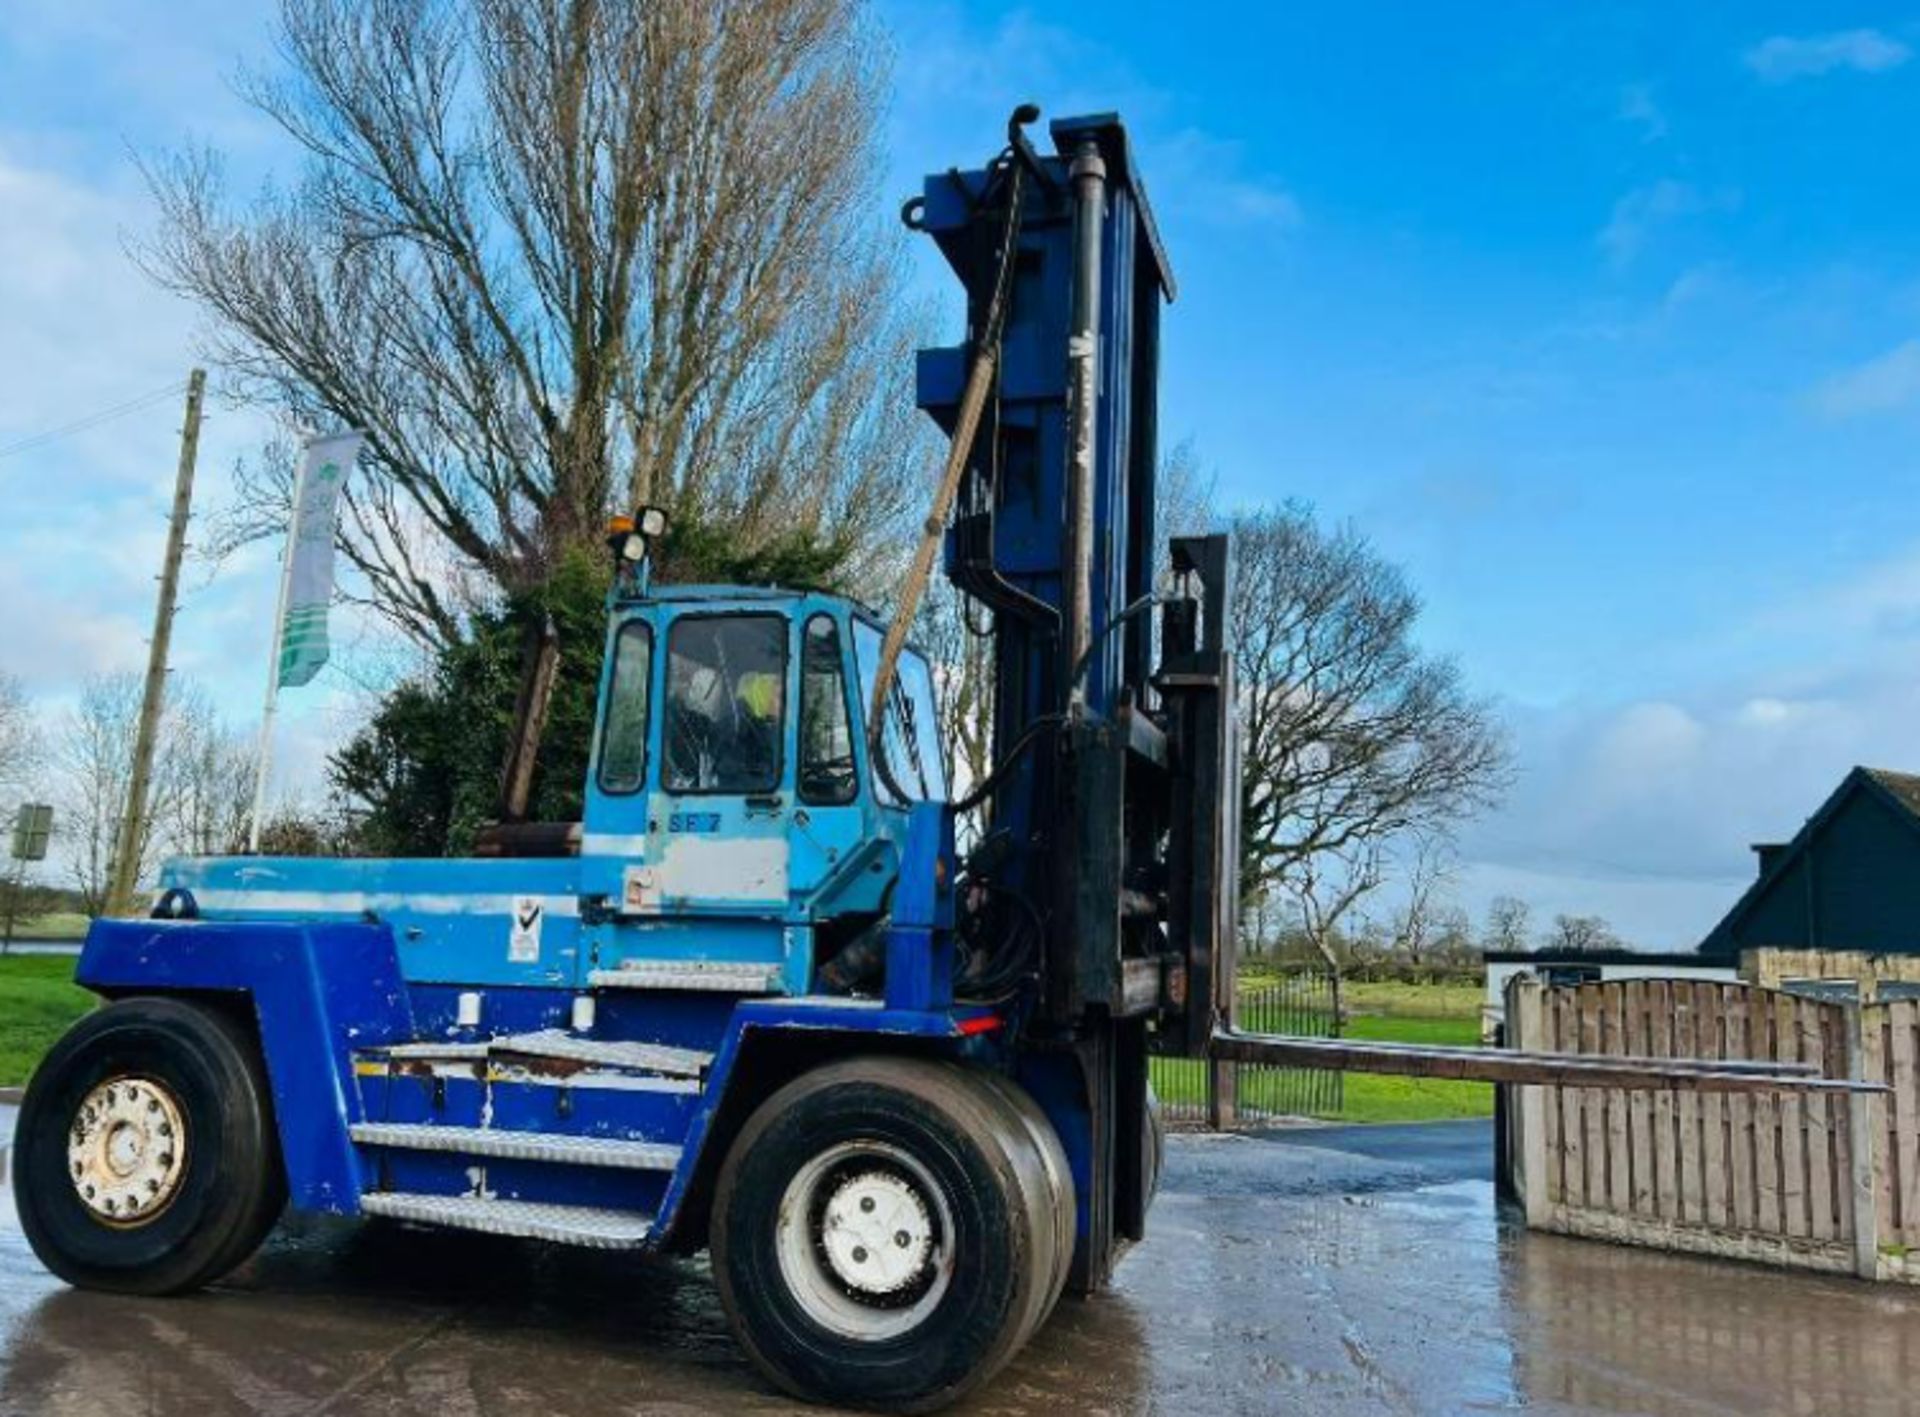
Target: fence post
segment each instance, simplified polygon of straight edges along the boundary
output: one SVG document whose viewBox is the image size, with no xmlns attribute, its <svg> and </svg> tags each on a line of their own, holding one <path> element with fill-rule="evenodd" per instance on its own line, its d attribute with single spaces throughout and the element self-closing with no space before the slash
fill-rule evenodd
<svg viewBox="0 0 1920 1417">
<path fill-rule="evenodd" d="M 1862 1091 L 1848 1093 L 1847 1104 L 1851 1174 L 1851 1203 L 1855 1273 L 1862 1279 L 1877 1280 L 1879 1263 L 1878 1212 L 1874 1175 L 1875 1132 L 1872 1094 Z M 1862 1003 L 1856 998 L 1845 1006 L 1849 1079 L 1868 1081 Z"/>
<path fill-rule="evenodd" d="M 1528 1228 L 1546 1228 L 1549 1212 L 1545 1091 L 1539 1084 L 1518 1087 L 1518 1109 L 1508 1109 L 1519 1128 L 1519 1145 L 1509 1151 L 1519 1158 L 1522 1197 Z M 1521 974 L 1508 983 L 1506 997 L 1507 1032 L 1513 1048 L 1524 1050 L 1541 1048 L 1544 1034 L 1544 986 L 1535 978 Z"/>
<path fill-rule="evenodd" d="M 1207 1127 L 1214 1131 L 1232 1130 L 1237 1120 L 1237 1095 L 1238 1063 L 1210 1058 L 1207 1063 Z M 1237 989 L 1228 1007 L 1228 1025 L 1230 1029 L 1239 1026 L 1240 1006 Z"/>
</svg>

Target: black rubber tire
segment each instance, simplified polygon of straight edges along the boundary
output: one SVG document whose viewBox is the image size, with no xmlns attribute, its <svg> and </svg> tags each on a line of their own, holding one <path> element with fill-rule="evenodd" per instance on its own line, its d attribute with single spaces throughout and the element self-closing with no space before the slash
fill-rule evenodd
<svg viewBox="0 0 1920 1417">
<path fill-rule="evenodd" d="M 1053 1303 L 1057 1249 L 1052 1218 L 1035 1199 L 1046 1195 L 1046 1161 L 1016 1110 L 985 1074 L 950 1063 L 866 1056 L 828 1065 L 791 1082 L 756 1110 L 730 1148 L 716 1190 L 711 1230 L 712 1261 L 719 1294 L 735 1335 L 759 1369 L 784 1390 L 804 1400 L 896 1412 L 928 1412 L 946 1405 L 994 1375 L 1017 1351 Z M 847 1141 L 883 1142 L 912 1156 L 932 1176 L 953 1219 L 953 1267 L 947 1290 L 929 1314 L 909 1331 L 875 1342 L 840 1336 L 811 1318 L 790 1290 L 779 1263 L 775 1227 L 789 1182 L 814 1158 Z"/>
<path fill-rule="evenodd" d="M 981 1077 L 1000 1097 L 1012 1115 L 1027 1130 L 1041 1165 L 1037 1175 L 1029 1172 L 1029 1208 L 1044 1216 L 1054 1258 L 1053 1268 L 1028 1332 L 1028 1339 L 1045 1325 L 1066 1286 L 1077 1244 L 1078 1219 L 1076 1197 L 1069 1160 L 1055 1128 L 1033 1096 L 1016 1081 L 999 1073 L 980 1073 Z"/>
<path fill-rule="evenodd" d="M 141 997 L 114 1002 L 84 1017 L 59 1040 L 35 1072 L 22 1100 L 13 1156 L 14 1186 L 23 1232 L 46 1268 L 76 1287 L 142 1295 L 176 1294 L 214 1282 L 250 1257 L 277 1219 L 287 1196 L 267 1079 L 254 1042 L 238 1026 L 213 1011 L 174 997 Z M 115 1077 L 148 1078 L 164 1085 L 180 1107 L 188 1148 L 178 1191 L 167 1206 L 139 1225 L 116 1226 L 99 1219 L 82 1203 L 67 1172 L 67 1138 L 81 1103 L 96 1086 Z"/>
</svg>

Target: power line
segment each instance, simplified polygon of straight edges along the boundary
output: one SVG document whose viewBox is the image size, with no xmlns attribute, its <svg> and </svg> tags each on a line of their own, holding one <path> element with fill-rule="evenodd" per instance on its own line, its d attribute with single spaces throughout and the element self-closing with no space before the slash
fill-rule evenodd
<svg viewBox="0 0 1920 1417">
<path fill-rule="evenodd" d="M 10 444 L 0 445 L 0 459 L 5 459 L 86 430 L 176 396 L 186 388 L 185 382 L 177 382 L 166 387 L 117 405 L 90 413 L 63 425 L 34 434 Z"/>
</svg>

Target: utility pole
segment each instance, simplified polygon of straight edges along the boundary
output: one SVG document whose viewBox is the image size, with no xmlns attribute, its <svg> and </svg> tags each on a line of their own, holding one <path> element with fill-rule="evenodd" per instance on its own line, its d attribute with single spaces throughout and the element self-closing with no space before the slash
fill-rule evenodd
<svg viewBox="0 0 1920 1417">
<path fill-rule="evenodd" d="M 205 380 L 204 370 L 195 368 L 190 373 L 174 495 L 142 702 L 131 767 L 127 799 L 116 842 L 106 914 L 119 917 L 131 913 L 142 839 L 145 835 L 149 785 L 156 737 L 165 699 L 171 632 L 176 606 L 179 577 L 189 521 Z"/>
</svg>

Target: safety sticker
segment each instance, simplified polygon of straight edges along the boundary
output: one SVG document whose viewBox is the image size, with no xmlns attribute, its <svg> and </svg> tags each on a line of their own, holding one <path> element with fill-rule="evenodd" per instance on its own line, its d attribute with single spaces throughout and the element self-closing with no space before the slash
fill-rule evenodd
<svg viewBox="0 0 1920 1417">
<path fill-rule="evenodd" d="M 513 899 L 508 958 L 510 963 L 532 963 L 539 961 L 541 949 L 541 935 L 544 916 L 544 899 L 536 896 L 518 896 Z"/>
</svg>

